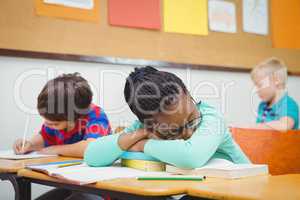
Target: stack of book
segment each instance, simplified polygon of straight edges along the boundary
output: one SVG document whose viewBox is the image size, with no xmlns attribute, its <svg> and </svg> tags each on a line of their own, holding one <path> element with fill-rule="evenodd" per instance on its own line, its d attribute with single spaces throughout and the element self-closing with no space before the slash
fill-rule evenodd
<svg viewBox="0 0 300 200">
<path fill-rule="evenodd" d="M 166 167 L 165 163 L 161 162 L 158 160 L 141 152 L 125 152 L 121 157 L 121 164 L 123 167 L 127 167 L 145 171 L 165 171 Z"/>
</svg>

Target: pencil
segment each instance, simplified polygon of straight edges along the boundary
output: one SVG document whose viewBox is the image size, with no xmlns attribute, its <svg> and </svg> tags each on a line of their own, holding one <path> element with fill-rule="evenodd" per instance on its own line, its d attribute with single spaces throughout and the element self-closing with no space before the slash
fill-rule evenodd
<svg viewBox="0 0 300 200">
<path fill-rule="evenodd" d="M 21 152 L 23 152 L 25 147 L 26 136 L 27 130 L 28 132 L 29 120 L 29 116 L 27 116 L 24 130 L 23 134 L 22 143 L 22 147 Z"/>
<path fill-rule="evenodd" d="M 83 163 L 81 162 L 74 162 L 72 163 L 68 163 L 59 165 L 56 167 L 60 168 L 72 166 L 79 165 Z"/>
<path fill-rule="evenodd" d="M 137 180 L 151 180 L 168 181 L 178 181 L 176 180 L 181 181 L 202 181 L 205 179 L 205 175 L 204 177 L 193 177 L 181 176 L 183 177 L 177 176 L 175 176 L 171 177 L 173 176 L 163 177 L 151 177 L 145 176 L 143 177 L 138 177 Z"/>
</svg>

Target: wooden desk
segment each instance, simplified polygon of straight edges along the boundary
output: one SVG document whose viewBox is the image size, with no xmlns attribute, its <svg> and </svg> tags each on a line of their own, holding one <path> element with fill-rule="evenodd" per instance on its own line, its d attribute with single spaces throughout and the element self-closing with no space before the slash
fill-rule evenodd
<svg viewBox="0 0 300 200">
<path fill-rule="evenodd" d="M 91 193 L 99 195 L 109 195 L 114 198 L 123 199 L 165 199 L 166 196 L 181 194 L 187 194 L 194 197 L 217 199 L 277 199 L 288 199 L 286 200 L 300 199 L 300 174 L 273 176 L 260 176 L 234 180 L 210 178 L 202 182 L 188 181 L 138 181 L 134 179 L 119 179 L 107 181 L 102 181 L 95 184 L 84 186 L 80 186 L 64 183 L 58 179 L 52 178 L 44 174 L 25 169 L 23 169 L 26 164 L 34 164 L 67 160 L 73 160 L 77 158 L 70 158 L 59 157 L 55 158 L 49 158 L 26 160 L 20 161 L 0 160 L 0 178 L 10 180 L 14 186 L 16 194 L 15 200 L 29 200 L 31 197 L 31 183 L 35 183 L 45 185 L 57 187 L 61 187 L 72 190 Z"/>
<path fill-rule="evenodd" d="M 59 187 L 75 190 L 83 192 L 87 192 L 96 194 L 101 195 L 108 195 L 114 198 L 121 199 L 131 199 L 129 200 L 138 199 L 164 199 L 168 196 L 182 194 L 186 193 L 186 189 L 195 181 L 182 181 L 178 182 L 170 181 L 139 181 L 135 179 L 118 179 L 106 181 L 102 181 L 97 183 L 84 186 L 80 186 L 69 184 L 57 179 L 48 176 L 44 174 L 25 169 L 18 171 L 18 176 L 24 177 L 27 180 L 31 182 L 50 186 Z"/>
<path fill-rule="evenodd" d="M 39 164 L 51 162 L 56 162 L 72 160 L 80 160 L 80 158 L 62 157 L 59 156 L 57 157 L 42 158 L 32 159 L 18 160 L 14 160 L 0 159 L 0 173 L 17 173 L 18 171 L 19 170 L 25 168 L 26 165 L 37 164 Z"/>
<path fill-rule="evenodd" d="M 71 160 L 77 159 L 79 158 L 61 157 L 52 157 L 50 158 L 26 159 L 27 160 L 12 160 L 0 159 L 0 180 L 6 180 L 10 181 L 14 188 L 15 192 L 15 200 L 20 200 L 25 198 L 30 199 L 31 195 L 31 183 L 17 176 L 17 172 L 22 169 L 27 165 L 32 164 L 38 164 L 50 162 L 55 162 Z"/>
<path fill-rule="evenodd" d="M 186 193 L 191 196 L 198 197 L 214 199 L 220 199 L 224 200 L 228 199 L 233 200 L 238 200 L 253 199 L 257 200 L 261 199 L 270 200 L 280 200 L 284 199 L 289 200 L 300 200 L 300 174 L 289 174 L 291 175 L 267 176 L 258 176 L 235 180 L 230 180 L 216 179 L 213 181 L 205 182 L 205 184 L 194 184 L 189 187 Z"/>
<path fill-rule="evenodd" d="M 192 197 L 214 199 L 229 199 L 238 200 L 253 199 L 257 200 L 262 199 L 270 199 L 274 200 L 279 199 L 296 200 L 300 199 L 300 174 L 295 174 L 275 176 L 259 176 L 233 180 L 220 179 L 214 178 L 209 178 L 202 182 L 188 181 L 138 181 L 135 179 L 119 179 L 107 181 L 102 181 L 95 184 L 84 186 L 78 186 L 64 183 L 58 179 L 52 178 L 44 174 L 25 169 L 18 171 L 18 176 L 23 176 L 27 180 L 34 183 L 57 187 L 63 187 L 69 189 L 101 195 L 109 195 L 114 198 L 121 199 L 164 199 L 168 196 L 182 194 L 186 194 Z"/>
</svg>

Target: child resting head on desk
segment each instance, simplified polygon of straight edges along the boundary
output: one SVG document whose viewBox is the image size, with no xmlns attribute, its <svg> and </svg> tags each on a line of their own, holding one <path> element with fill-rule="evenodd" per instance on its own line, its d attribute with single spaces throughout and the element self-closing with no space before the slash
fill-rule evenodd
<svg viewBox="0 0 300 200">
<path fill-rule="evenodd" d="M 40 93 L 38 97 L 37 107 L 40 114 L 44 119 L 44 121 L 40 133 L 35 135 L 29 140 L 25 140 L 19 139 L 14 143 L 13 148 L 16 154 L 22 154 L 33 151 L 39 151 L 46 154 L 55 154 L 74 157 L 83 157 L 84 151 L 88 143 L 100 137 L 105 136 L 111 133 L 110 125 L 106 115 L 103 110 L 103 109 L 96 105 L 92 104 L 92 98 L 93 94 L 87 81 L 77 73 L 71 74 L 64 74 L 48 81 Z"/>
<path fill-rule="evenodd" d="M 294 129 L 298 129 L 299 123 L 299 108 L 297 102 L 293 98 L 289 96 L 286 89 L 287 79 L 288 77 L 287 68 L 284 63 L 280 60 L 276 58 L 271 58 L 266 60 L 254 67 L 251 73 L 251 77 L 256 87 L 258 96 L 260 97 L 262 101 L 259 105 L 258 110 L 257 121 L 256 119 L 257 124 L 253 128 L 264 129 L 287 130 Z"/>
<path fill-rule="evenodd" d="M 158 70 L 152 67 L 147 66 L 142 68 L 136 68 L 127 78 L 124 91 L 125 99 L 131 110 L 137 116 L 138 121 L 134 122 L 132 126 L 126 128 L 122 134 L 116 134 L 97 139 L 89 144 L 85 152 L 84 159 L 89 166 L 105 166 L 110 165 L 119 158 L 126 151 L 131 151 L 142 152 L 159 160 L 179 167 L 188 168 L 195 168 L 203 166 L 206 162 L 212 158 L 222 158 L 227 159 L 236 163 L 249 163 L 248 159 L 232 138 L 228 128 L 226 127 L 222 116 L 211 106 L 203 102 L 196 103 L 191 96 L 181 79 L 172 73 Z"/>
</svg>

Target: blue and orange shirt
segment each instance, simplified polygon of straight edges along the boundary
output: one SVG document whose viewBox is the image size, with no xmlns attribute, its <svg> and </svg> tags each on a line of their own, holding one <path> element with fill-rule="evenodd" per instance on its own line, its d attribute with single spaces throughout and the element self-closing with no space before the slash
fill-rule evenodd
<svg viewBox="0 0 300 200">
<path fill-rule="evenodd" d="M 286 92 L 283 97 L 280 100 L 270 107 L 269 107 L 267 102 L 261 102 L 258 108 L 258 114 L 256 122 L 258 123 L 262 123 L 267 122 L 278 120 L 283 117 L 289 117 L 293 119 L 294 121 L 294 125 L 293 129 L 298 129 L 299 125 L 299 108 L 297 102 L 290 97 Z"/>
<path fill-rule="evenodd" d="M 84 117 L 77 120 L 74 129 L 70 131 L 60 130 L 50 128 L 43 124 L 40 133 L 44 140 L 44 144 L 46 147 L 49 146 L 54 145 L 73 144 L 78 142 L 84 140 L 91 138 L 97 138 L 111 134 L 111 128 L 107 117 L 103 110 L 99 106 L 95 105 L 91 105 L 89 113 Z"/>
</svg>

